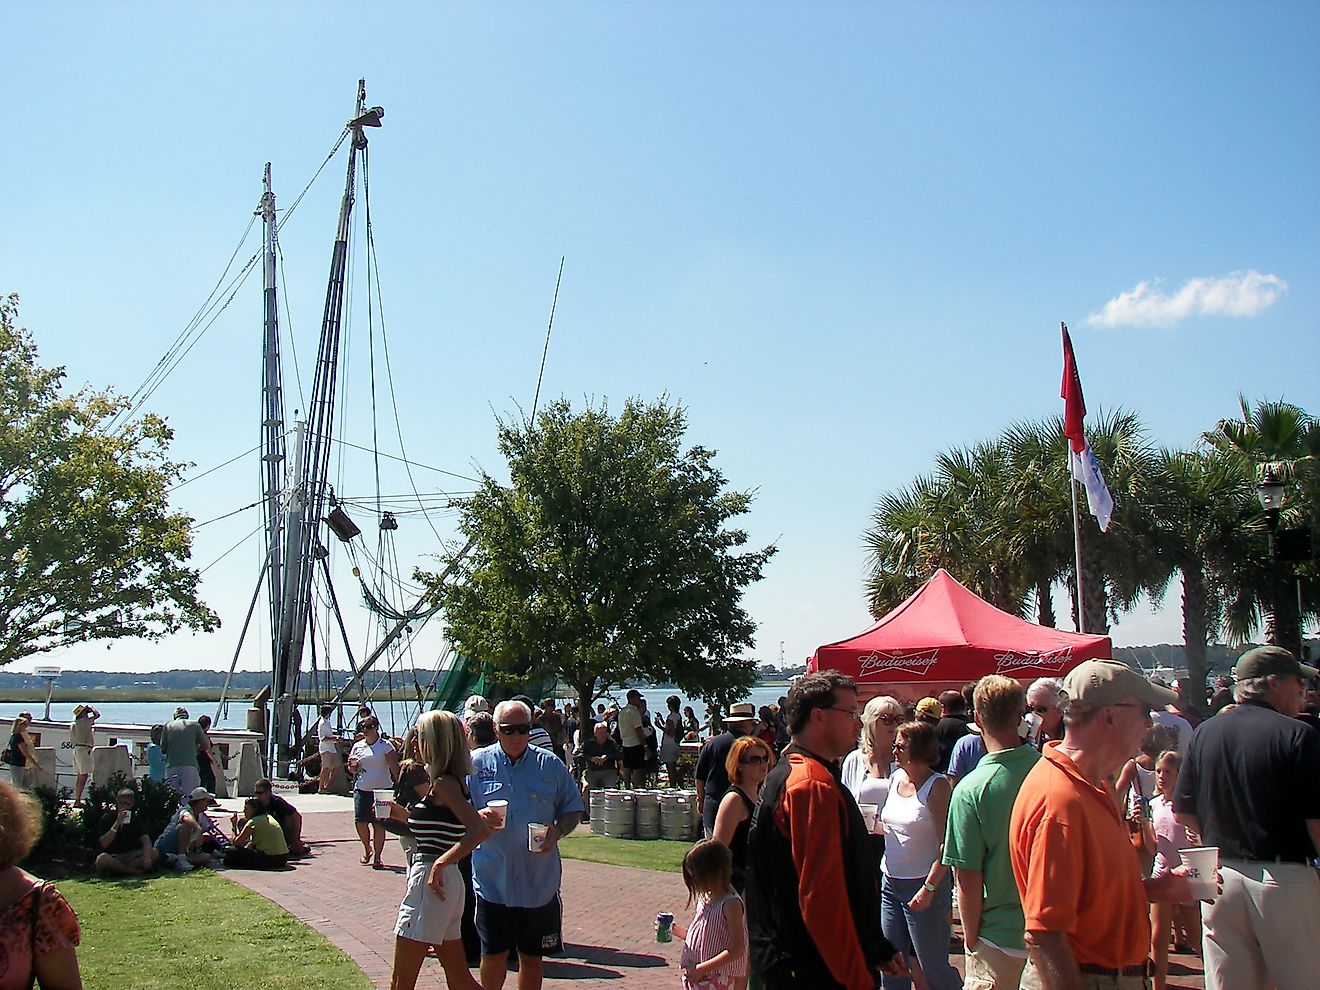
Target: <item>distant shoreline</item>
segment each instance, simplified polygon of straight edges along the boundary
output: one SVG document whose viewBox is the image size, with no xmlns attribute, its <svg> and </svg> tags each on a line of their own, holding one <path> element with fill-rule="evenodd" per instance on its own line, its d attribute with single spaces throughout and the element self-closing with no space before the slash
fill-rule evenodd
<svg viewBox="0 0 1320 990">
<path fill-rule="evenodd" d="M 141 689 L 99 688 L 89 689 L 55 690 L 51 696 L 52 703 L 140 703 L 163 702 L 215 702 L 221 692 L 214 688 L 183 690 L 159 690 Z M 0 704 L 44 704 L 46 697 L 45 689 L 0 689 Z M 254 691 L 231 692 L 231 700 L 243 700 L 252 698 Z"/>
</svg>

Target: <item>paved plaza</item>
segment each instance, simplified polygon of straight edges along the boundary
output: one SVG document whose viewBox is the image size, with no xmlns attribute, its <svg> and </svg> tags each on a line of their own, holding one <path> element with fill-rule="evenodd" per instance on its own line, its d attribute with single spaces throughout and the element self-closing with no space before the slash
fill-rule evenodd
<svg viewBox="0 0 1320 990">
<path fill-rule="evenodd" d="M 289 795 L 304 811 L 304 835 L 314 854 L 287 871 L 271 873 L 228 871 L 224 875 L 277 903 L 344 950 L 381 989 L 389 986 L 397 906 L 404 892 L 403 856 L 392 836 L 385 849 L 386 870 L 376 871 L 359 863 L 361 847 L 355 835 L 349 799 Z M 678 943 L 662 945 L 654 941 L 653 924 L 656 911 L 667 910 L 686 920 L 686 893 L 680 875 L 575 861 L 564 860 L 564 954 L 546 960 L 546 987 L 554 988 L 638 990 L 681 986 Z M 1170 987 L 1179 990 L 1203 990 L 1198 957 L 1177 955 L 1171 965 Z M 438 962 L 428 958 L 417 987 L 435 988 L 447 986 Z M 951 958 L 961 972 L 961 952 Z M 516 987 L 516 976 L 511 973 L 506 988 Z"/>
</svg>

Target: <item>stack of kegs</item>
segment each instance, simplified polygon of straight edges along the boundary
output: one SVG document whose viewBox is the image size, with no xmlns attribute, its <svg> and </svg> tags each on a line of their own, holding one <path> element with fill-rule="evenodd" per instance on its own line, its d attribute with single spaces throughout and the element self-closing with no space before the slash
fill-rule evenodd
<svg viewBox="0 0 1320 990">
<path fill-rule="evenodd" d="M 689 841 L 695 839 L 699 829 L 700 817 L 699 812 L 693 813 L 696 806 L 695 793 L 686 791 L 666 791 L 659 796 L 659 834 L 663 839 Z"/>
</svg>

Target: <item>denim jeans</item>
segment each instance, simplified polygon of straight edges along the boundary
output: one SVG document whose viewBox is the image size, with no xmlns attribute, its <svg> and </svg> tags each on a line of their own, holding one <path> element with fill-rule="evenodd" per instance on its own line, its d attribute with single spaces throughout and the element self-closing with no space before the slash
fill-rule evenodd
<svg viewBox="0 0 1320 990">
<path fill-rule="evenodd" d="M 947 872 L 933 895 L 930 906 L 922 911 L 910 911 L 906 905 L 922 887 L 925 878 L 898 879 L 885 876 L 882 890 L 881 917 L 883 933 L 890 942 L 909 959 L 915 955 L 920 964 L 930 990 L 961 990 L 963 981 L 948 959 L 951 933 L 950 916 L 952 897 L 952 878 Z M 912 983 L 909 978 L 884 975 L 883 990 L 910 990 Z"/>
</svg>

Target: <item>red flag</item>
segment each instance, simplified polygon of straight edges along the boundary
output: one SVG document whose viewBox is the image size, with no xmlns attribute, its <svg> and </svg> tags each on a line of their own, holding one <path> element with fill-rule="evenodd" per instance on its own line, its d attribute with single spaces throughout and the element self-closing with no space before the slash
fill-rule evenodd
<svg viewBox="0 0 1320 990">
<path fill-rule="evenodd" d="M 1069 440 L 1072 451 L 1080 455 L 1086 446 L 1083 423 L 1086 412 L 1082 389 L 1068 330 L 1065 324 L 1061 323 L 1063 350 L 1063 373 L 1061 389 L 1061 397 L 1065 400 L 1064 433 Z"/>
</svg>

